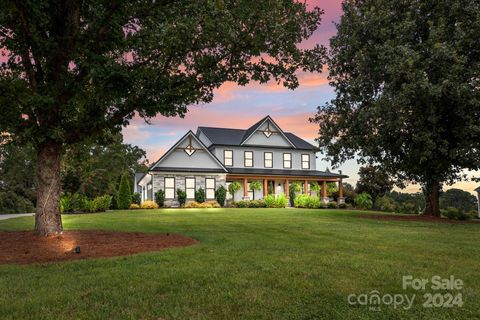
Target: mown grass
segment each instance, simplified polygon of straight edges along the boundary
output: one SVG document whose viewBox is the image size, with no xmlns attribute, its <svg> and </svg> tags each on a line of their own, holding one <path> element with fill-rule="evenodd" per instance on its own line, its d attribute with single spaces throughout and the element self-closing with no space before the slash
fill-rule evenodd
<svg viewBox="0 0 480 320">
<path fill-rule="evenodd" d="M 201 240 L 199 245 L 125 257 L 24 266 L 0 265 L 0 318 L 12 319 L 256 319 L 472 319 L 480 316 L 480 270 L 479 225 L 439 224 L 420 222 L 377 221 L 355 218 L 358 212 L 333 210 L 269 209 L 174 209 L 149 211 L 119 211 L 100 214 L 63 216 L 65 229 L 102 229 L 107 230 L 180 233 Z M 422 304 L 425 291 L 402 290 L 402 275 L 426 278 L 438 275 L 446 278 L 452 275 L 464 281 L 463 293 L 464 307 L 444 308 L 424 308 Z M 411 310 L 382 305 L 380 310 L 371 310 L 366 306 L 350 306 L 347 301 L 348 294 L 368 293 L 376 289 L 382 294 L 418 294 Z M 18 230 L 33 228 L 33 217 L 0 221 L 0 230 Z"/>
</svg>

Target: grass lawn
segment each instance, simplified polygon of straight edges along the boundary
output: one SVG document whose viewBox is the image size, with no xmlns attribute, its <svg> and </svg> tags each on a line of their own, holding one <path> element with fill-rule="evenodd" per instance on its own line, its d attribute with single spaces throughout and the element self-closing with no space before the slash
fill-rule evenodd
<svg viewBox="0 0 480 320">
<path fill-rule="evenodd" d="M 0 318 L 77 319 L 328 319 L 471 319 L 480 317 L 480 225 L 440 224 L 420 222 L 380 221 L 356 218 L 354 211 L 285 209 L 165 209 L 150 211 L 119 211 L 100 214 L 63 216 L 65 230 L 84 229 L 179 233 L 198 239 L 199 245 L 125 257 L 23 266 L 9 265 L 0 266 Z M 445 291 L 424 290 L 402 289 L 402 275 L 429 279 L 435 275 L 459 278 L 464 282 L 463 289 L 452 293 L 462 293 L 464 307 L 423 307 L 425 293 L 449 293 Z M 390 305 L 381 305 L 379 310 L 372 310 L 367 306 L 350 306 L 346 298 L 351 294 L 369 293 L 375 289 L 381 294 L 416 294 L 412 309 L 408 310 Z M 0 221 L 0 230 L 33 229 L 33 216 Z"/>
</svg>

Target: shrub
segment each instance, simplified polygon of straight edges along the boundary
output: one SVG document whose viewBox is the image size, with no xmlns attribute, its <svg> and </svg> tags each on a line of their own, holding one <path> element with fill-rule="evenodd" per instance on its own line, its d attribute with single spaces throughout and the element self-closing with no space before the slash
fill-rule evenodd
<svg viewBox="0 0 480 320">
<path fill-rule="evenodd" d="M 200 188 L 195 192 L 195 200 L 196 202 L 201 203 L 205 202 L 205 193 L 204 189 Z"/>
<path fill-rule="evenodd" d="M 216 200 L 222 207 L 225 206 L 226 195 L 227 191 L 223 185 L 220 185 L 215 192 L 215 198 Z"/>
<path fill-rule="evenodd" d="M 132 202 L 132 195 L 129 182 L 128 176 L 127 174 L 123 174 L 121 178 L 116 200 L 117 200 L 117 208 L 120 209 L 128 209 L 130 206 Z"/>
<path fill-rule="evenodd" d="M 31 201 L 11 191 L 7 191 L 5 192 L 0 192 L 0 214 L 17 213 L 30 213 L 35 211 L 34 207 Z"/>
<path fill-rule="evenodd" d="M 160 189 L 155 194 L 155 201 L 159 207 L 163 207 L 164 206 L 165 196 L 164 190 Z"/>
<path fill-rule="evenodd" d="M 395 212 L 398 206 L 398 202 L 397 204 L 390 196 L 385 195 L 384 196 L 378 197 L 375 202 L 375 208 L 381 211 L 394 212 Z"/>
<path fill-rule="evenodd" d="M 253 200 L 248 203 L 249 208 L 265 208 L 266 206 L 266 205 L 263 199 L 259 200 Z"/>
<path fill-rule="evenodd" d="M 132 197 L 132 203 L 139 205 L 141 204 L 141 194 L 137 192 L 135 192 Z"/>
<path fill-rule="evenodd" d="M 156 202 L 148 200 L 146 201 L 144 201 L 140 206 L 141 209 L 158 209 L 159 207 L 159 206 Z"/>
<path fill-rule="evenodd" d="M 288 200 L 284 194 L 278 195 L 280 196 L 275 197 L 275 195 L 267 195 L 265 198 L 264 196 L 264 201 L 267 208 L 285 208 L 287 205 Z"/>
<path fill-rule="evenodd" d="M 232 196 L 233 199 L 235 194 L 235 193 L 241 189 L 241 184 L 236 181 L 235 181 L 231 183 L 230 184 L 228 187 L 228 191 Z"/>
<path fill-rule="evenodd" d="M 364 192 L 357 195 L 354 200 L 356 206 L 362 209 L 371 209 L 373 205 L 372 197 L 368 194 L 369 193 Z"/>
<path fill-rule="evenodd" d="M 462 210 L 454 207 L 449 207 L 445 209 L 443 209 L 441 210 L 441 214 L 449 219 L 454 220 L 469 220 L 470 218 L 471 217 Z"/>
<path fill-rule="evenodd" d="M 180 205 L 180 207 L 184 207 L 186 200 L 187 196 L 186 192 L 180 189 L 177 189 L 176 194 L 177 192 L 177 199 Z"/>
<path fill-rule="evenodd" d="M 317 197 L 304 194 L 301 194 L 294 198 L 294 206 L 298 208 L 319 208 L 320 206 L 320 199 Z"/>
<path fill-rule="evenodd" d="M 402 203 L 398 206 L 395 212 L 405 214 L 418 214 L 418 209 L 415 203 L 413 202 L 407 201 L 409 202 Z"/>
<path fill-rule="evenodd" d="M 232 204 L 232 206 L 239 208 L 248 208 L 250 203 L 250 201 L 246 200 L 240 200 L 238 201 L 234 201 Z"/>
<path fill-rule="evenodd" d="M 132 203 L 130 207 L 130 209 L 140 209 L 140 205 L 136 204 L 137 203 Z"/>
<path fill-rule="evenodd" d="M 348 204 L 346 203 L 339 203 L 338 206 L 339 209 L 344 209 L 348 208 Z"/>
<path fill-rule="evenodd" d="M 104 212 L 109 209 L 111 204 L 112 198 L 110 195 L 103 195 L 105 196 L 100 196 L 95 198 L 92 200 L 94 209 L 95 209 L 95 212 Z"/>
<path fill-rule="evenodd" d="M 329 202 L 328 201 L 327 207 L 330 209 L 334 209 L 338 208 L 338 206 L 337 202 L 333 201 Z"/>
<path fill-rule="evenodd" d="M 188 202 L 185 206 L 185 208 L 219 208 L 221 207 L 220 204 L 219 205 L 217 201 L 209 201 L 201 203 L 194 201 L 190 201 L 192 202 Z"/>
</svg>

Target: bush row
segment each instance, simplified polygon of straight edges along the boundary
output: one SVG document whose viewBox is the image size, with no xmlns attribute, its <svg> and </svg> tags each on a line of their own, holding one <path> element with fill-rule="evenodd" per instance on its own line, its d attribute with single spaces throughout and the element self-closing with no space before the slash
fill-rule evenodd
<svg viewBox="0 0 480 320">
<path fill-rule="evenodd" d="M 286 196 L 282 194 L 278 196 L 272 195 L 270 194 L 260 200 L 243 200 L 231 202 L 233 207 L 242 208 L 284 208 L 287 206 L 288 200 Z"/>
<path fill-rule="evenodd" d="M 72 194 L 66 193 L 61 196 L 60 203 L 60 209 L 62 213 L 88 213 L 103 212 L 109 209 L 111 205 L 112 200 L 112 196 L 108 195 L 100 196 L 93 199 L 89 199 L 85 196 L 81 194 L 77 193 Z"/>
</svg>

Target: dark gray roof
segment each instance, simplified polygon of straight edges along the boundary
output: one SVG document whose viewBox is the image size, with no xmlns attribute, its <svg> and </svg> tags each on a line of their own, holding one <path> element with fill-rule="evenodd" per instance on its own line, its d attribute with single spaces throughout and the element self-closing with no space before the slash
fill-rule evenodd
<svg viewBox="0 0 480 320">
<path fill-rule="evenodd" d="M 155 167 L 149 171 L 162 172 L 166 171 L 169 172 L 192 172 L 211 173 L 225 173 L 225 170 L 218 168 L 220 169 L 208 168 L 195 168 L 175 167 Z"/>
<path fill-rule="evenodd" d="M 235 174 L 258 175 L 267 175 L 290 176 L 302 176 L 309 177 L 332 178 L 349 178 L 346 175 L 329 172 L 320 171 L 312 170 L 293 170 L 275 169 L 271 169 L 239 168 L 227 168 L 228 173 Z"/>
<path fill-rule="evenodd" d="M 480 187 L 479 187 L 474 190 L 476 191 L 480 191 Z"/>
<path fill-rule="evenodd" d="M 246 130 L 245 131 L 242 141 L 242 142 L 246 139 L 257 130 L 257 129 L 267 118 L 271 118 L 268 116 L 267 116 L 263 118 Z"/>
<path fill-rule="evenodd" d="M 222 128 L 210 127 L 198 127 L 198 130 L 203 132 L 214 145 L 236 146 L 240 146 L 244 139 L 250 135 L 252 131 L 247 134 L 247 132 L 256 126 L 257 127 L 264 119 L 261 120 L 261 121 L 247 130 L 239 129 Z M 292 133 L 286 132 L 285 134 L 290 141 L 294 144 L 297 149 L 307 150 L 311 150 L 316 148 L 316 147 Z"/>
</svg>

